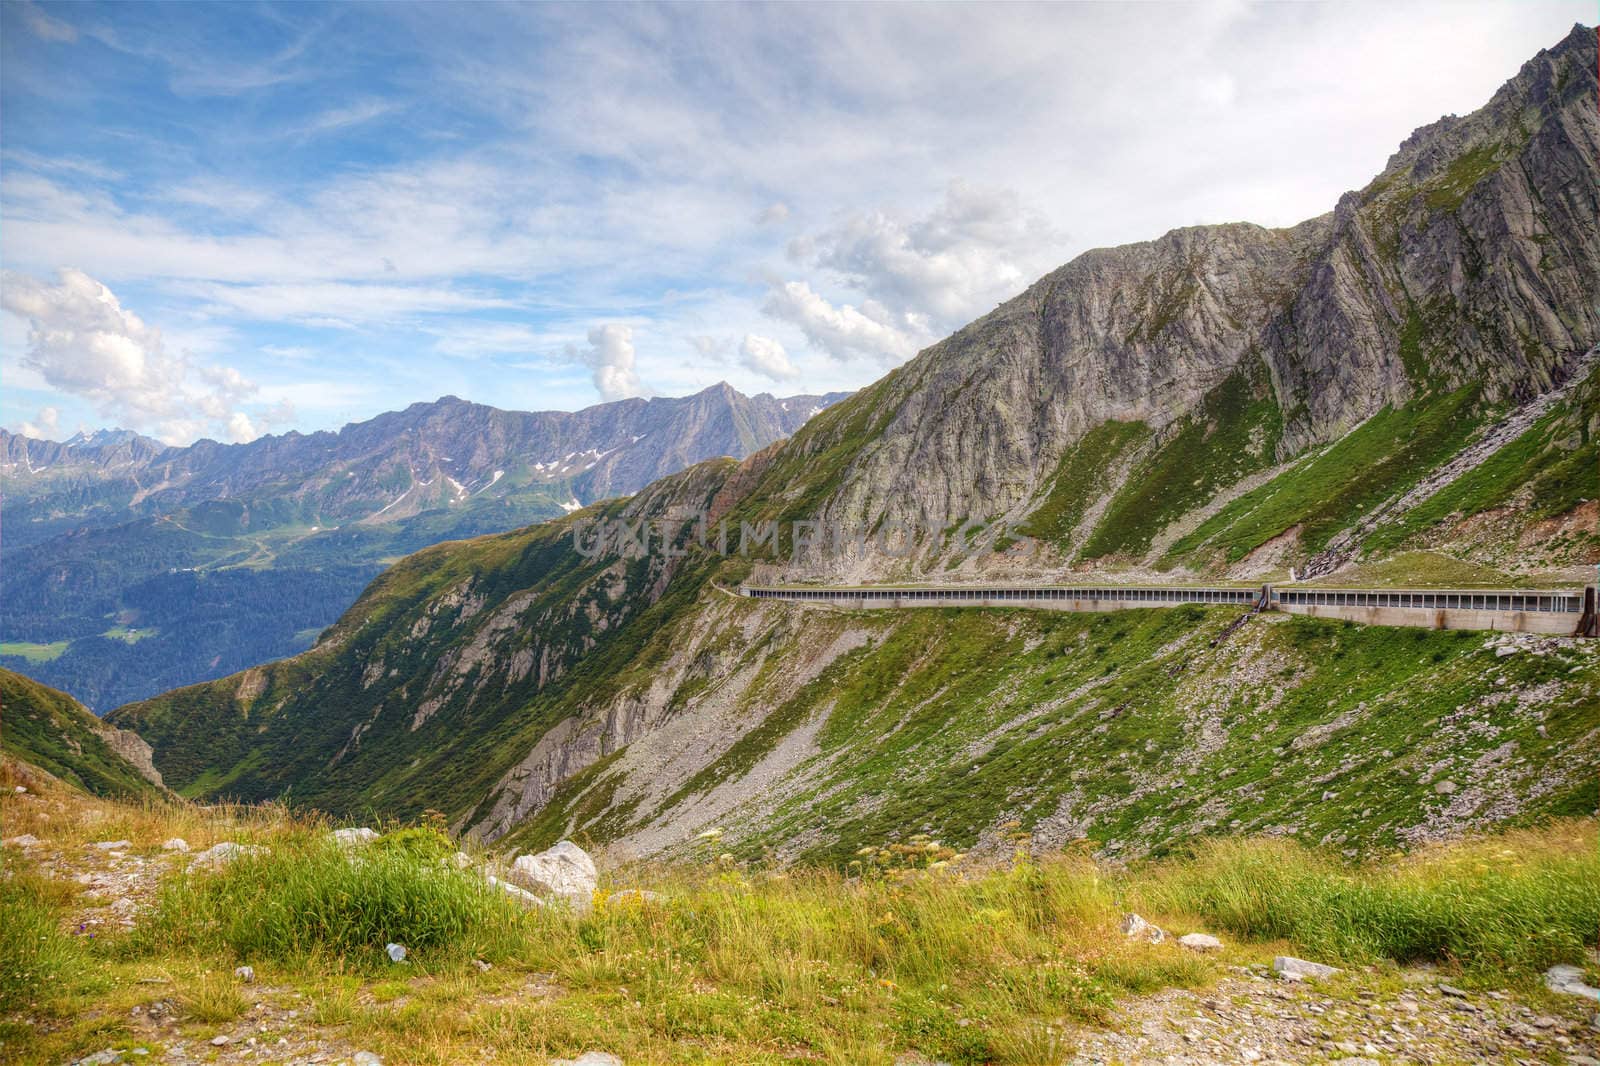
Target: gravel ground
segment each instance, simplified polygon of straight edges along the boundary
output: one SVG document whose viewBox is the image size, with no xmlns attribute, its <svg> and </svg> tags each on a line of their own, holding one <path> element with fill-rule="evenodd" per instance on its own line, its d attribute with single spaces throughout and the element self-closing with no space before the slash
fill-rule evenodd
<svg viewBox="0 0 1600 1066">
<path fill-rule="evenodd" d="M 1114 1031 L 1083 1033 L 1073 1063 L 1082 1066 L 1117 1063 L 1314 1063 L 1341 1061 L 1351 1066 L 1378 1063 L 1567 1063 L 1576 1066 L 1600 1065 L 1600 1027 L 1595 1023 L 1594 1005 L 1579 998 L 1457 989 L 1428 969 L 1407 970 L 1396 974 L 1358 973 L 1329 982 L 1288 982 L 1274 978 L 1264 969 L 1237 967 L 1213 989 L 1203 992 L 1169 991 L 1125 1003 Z"/>
</svg>

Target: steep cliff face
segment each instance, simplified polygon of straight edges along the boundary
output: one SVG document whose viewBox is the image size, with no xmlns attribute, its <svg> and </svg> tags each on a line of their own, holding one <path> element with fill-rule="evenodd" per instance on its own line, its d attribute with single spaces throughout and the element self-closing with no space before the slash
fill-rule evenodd
<svg viewBox="0 0 1600 1066">
<path fill-rule="evenodd" d="M 167 780 L 193 795 L 292 795 L 339 811 L 370 805 L 405 815 L 433 806 L 481 836 L 535 845 L 578 832 L 641 855 L 673 851 L 709 827 L 744 851 L 845 858 L 851 848 L 918 831 L 981 848 L 1011 818 L 1053 843 L 1087 835 L 1118 853 L 1146 852 L 1198 831 L 1294 832 L 1348 847 L 1391 847 L 1517 817 L 1578 810 L 1599 743 L 1600 658 L 1592 642 L 1383 630 L 1272 616 L 1233 630 L 1237 612 L 1213 608 L 1081 616 L 1005 611 L 845 612 L 739 599 L 729 590 L 771 559 L 687 542 L 684 553 L 574 550 L 581 521 L 652 523 L 683 539 L 699 511 L 733 529 L 809 518 L 870 531 L 903 521 L 926 531 L 909 560 L 851 547 L 781 570 L 782 577 L 957 578 L 981 569 L 1059 576 L 1065 564 L 1180 566 L 1264 577 L 1313 559 L 1379 570 L 1386 581 L 1510 580 L 1490 546 L 1543 568 L 1600 561 L 1595 505 L 1600 418 L 1596 309 L 1595 35 L 1580 31 L 1527 66 L 1485 112 L 1418 131 L 1378 180 L 1329 215 L 1280 232 L 1242 224 L 1181 230 L 1149 243 L 1090 253 L 747 460 L 706 464 L 552 525 L 422 552 L 386 573 L 317 648 L 294 659 L 118 710 L 113 719 L 149 738 Z M 1012 521 L 1041 547 L 1021 562 L 1002 540 L 968 553 L 951 527 L 967 519 Z"/>
<path fill-rule="evenodd" d="M 837 486 L 826 507 L 829 520 L 866 523 L 909 521 L 937 530 L 971 519 L 1025 518 L 1049 491 L 1051 474 L 1091 430 L 1112 422 L 1143 426 L 1155 451 L 1183 432 L 1186 417 L 1227 421 L 1202 406 L 1234 378 L 1277 409 L 1259 418 L 1257 459 L 1228 472 L 1243 478 L 1338 438 L 1374 415 L 1470 384 L 1480 391 L 1462 416 L 1477 419 L 1567 381 L 1582 354 L 1600 339 L 1600 192 L 1600 117 L 1596 110 L 1595 34 L 1578 26 L 1562 43 L 1532 59 L 1481 111 L 1416 131 L 1367 189 L 1345 195 L 1331 214 L 1279 232 L 1241 224 L 1177 230 L 1154 242 L 1085 253 L 1005 305 L 918 356 L 871 392 L 874 428 L 851 451 L 843 471 L 821 468 L 811 476 Z M 802 445 L 826 454 L 830 443 Z"/>
<path fill-rule="evenodd" d="M 1579 25 L 1559 45 L 1536 56 L 1480 110 L 1465 118 L 1447 117 L 1412 134 L 1368 188 L 1342 197 L 1306 284 L 1274 325 L 1266 348 L 1284 407 L 1292 412 L 1282 446 L 1285 455 L 1327 440 L 1384 406 L 1402 404 L 1429 378 L 1446 384 L 1481 383 L 1488 400 L 1528 399 L 1562 381 L 1576 358 L 1600 339 L 1600 196 L 1594 176 L 1600 171 L 1600 119 L 1596 107 L 1596 31 Z"/>
</svg>

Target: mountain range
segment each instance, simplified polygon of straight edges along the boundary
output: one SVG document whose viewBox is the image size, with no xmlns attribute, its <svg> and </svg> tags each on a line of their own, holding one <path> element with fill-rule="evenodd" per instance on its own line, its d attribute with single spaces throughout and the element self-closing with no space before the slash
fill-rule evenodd
<svg viewBox="0 0 1600 1066">
<path fill-rule="evenodd" d="M 1569 582 L 1600 561 L 1596 473 L 1600 458 L 1600 127 L 1595 30 L 1581 26 L 1527 63 L 1481 110 L 1416 130 L 1367 186 L 1342 196 L 1331 212 L 1283 230 L 1240 223 L 1180 229 L 1151 242 L 1087 252 L 775 444 L 743 458 L 710 460 L 549 523 L 424 549 L 385 570 L 315 646 L 297 656 L 117 709 L 108 720 L 145 738 L 168 785 L 192 797 L 284 798 L 336 812 L 444 813 L 457 829 L 527 848 L 570 836 L 632 855 L 687 854 L 704 831 L 737 856 L 846 860 L 858 849 L 924 832 L 962 849 L 1000 849 L 1018 827 L 1046 845 L 1086 839 L 1113 856 L 1159 853 L 1200 832 L 1286 834 L 1355 852 L 1406 846 L 1480 826 L 1593 809 L 1592 769 L 1600 752 L 1600 657 L 1593 642 L 1374 627 L 1200 606 L 1099 615 L 997 610 L 835 611 L 739 597 L 745 579 L 936 581 L 1093 571 L 1096 581 L 1144 575 L 1250 581 L 1296 569 L 1349 582 Z M 708 543 L 703 530 L 814 522 L 827 529 L 919 530 L 907 552 L 876 551 L 856 539 L 790 564 Z M 579 551 L 584 531 L 614 521 L 655 530 L 657 550 Z M 972 523 L 1000 534 L 974 544 Z"/>
<path fill-rule="evenodd" d="M 721 383 L 689 397 L 623 400 L 572 412 L 513 412 L 446 397 L 329 432 L 268 436 L 233 446 L 208 440 L 174 448 L 121 429 L 75 436 L 64 443 L 36 440 L 0 430 L 0 470 L 6 479 L 0 662 L 60 687 L 101 709 L 303 650 L 389 561 L 441 540 L 515 528 L 636 490 L 653 480 L 713 456 L 743 457 L 792 432 L 839 396 L 748 397 Z"/>
</svg>

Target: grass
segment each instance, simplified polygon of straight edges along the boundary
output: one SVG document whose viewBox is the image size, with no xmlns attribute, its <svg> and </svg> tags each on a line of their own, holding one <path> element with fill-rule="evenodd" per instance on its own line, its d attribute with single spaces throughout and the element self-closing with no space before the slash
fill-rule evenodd
<svg viewBox="0 0 1600 1066">
<path fill-rule="evenodd" d="M 1393 494 L 1414 484 L 1422 475 L 1462 448 L 1478 422 L 1476 389 L 1468 387 L 1441 397 L 1430 396 L 1402 408 L 1385 408 L 1326 449 L 1309 456 L 1264 485 L 1236 499 L 1173 546 L 1169 559 L 1206 551 L 1219 553 L 1232 562 L 1297 524 L 1302 526 L 1300 546 L 1307 554 L 1320 550 L 1332 536 Z"/>
<path fill-rule="evenodd" d="M 1062 456 L 1050 481 L 1047 495 L 1019 531 L 1034 538 L 1069 547 L 1073 533 L 1092 503 L 1110 487 L 1109 480 L 1117 461 L 1148 437 L 1150 429 L 1142 423 L 1112 421 L 1093 428 Z"/>
<path fill-rule="evenodd" d="M 297 958 L 317 953 L 351 965 L 386 966 L 385 945 L 394 941 L 423 952 L 449 945 L 474 951 L 514 919 L 513 904 L 475 875 L 442 858 L 435 848 L 377 847 L 360 850 L 352 859 L 320 834 L 282 840 L 268 852 L 239 859 L 214 876 L 172 880 L 166 887 L 152 916 L 141 927 L 136 942 L 142 947 L 221 947 L 240 960 Z"/>
<path fill-rule="evenodd" d="M 119 640 L 130 645 L 136 644 L 140 641 L 157 635 L 159 630 L 153 627 L 137 628 L 131 628 L 124 626 L 117 626 L 105 631 L 102 635 L 108 639 Z"/>
<path fill-rule="evenodd" d="M 84 972 L 85 960 L 78 944 L 61 930 L 57 909 L 51 905 L 54 894 L 50 883 L 8 852 L 6 859 L 7 875 L 0 879 L 0 1015 L 17 1011 L 31 1004 L 52 989 L 72 982 Z"/>
<path fill-rule="evenodd" d="M 0 642 L 0 656 L 20 657 L 32 665 L 55 660 L 65 652 L 69 642 L 63 640 L 48 643 L 12 642 Z"/>
<path fill-rule="evenodd" d="M 1514 832 L 1421 851 L 1405 858 L 1362 868 L 1351 868 L 1289 840 L 1216 840 L 1205 843 L 1192 858 L 1174 863 L 1137 891 L 1156 909 L 1194 913 L 1214 928 L 1254 939 L 1290 941 L 1320 959 L 1359 964 L 1381 961 L 1449 963 L 1487 982 L 1513 974 L 1528 980 L 1555 963 L 1580 960 L 1600 929 L 1600 856 L 1592 823 Z"/>
<path fill-rule="evenodd" d="M 270 809 L 212 811 L 85 800 L 48 785 L 28 799 L 0 795 L 7 824 L 46 825 L 64 847 L 118 827 L 142 850 L 165 833 L 268 842 L 272 853 L 213 873 L 169 874 L 159 901 L 132 932 L 86 946 L 58 932 L 77 904 L 71 882 L 46 882 L 10 860 L 0 887 L 0 1041 L 15 1061 L 60 1061 L 149 1038 L 131 1019 L 158 997 L 176 1002 L 179 1026 L 161 1039 L 203 1041 L 243 1020 L 268 1033 L 294 1009 L 292 1028 L 406 1062 L 524 1062 L 605 1049 L 633 1061 L 828 1062 L 885 1064 L 907 1052 L 952 1063 L 1044 1063 L 1070 1056 L 1080 1029 L 1110 1024 L 1118 1000 L 1174 987 L 1206 988 L 1232 963 L 1261 961 L 1280 949 L 1346 964 L 1426 960 L 1476 980 L 1531 985 L 1549 961 L 1578 961 L 1600 915 L 1600 868 L 1593 821 L 1569 821 L 1433 849 L 1376 866 L 1357 866 L 1275 839 L 1207 843 L 1189 856 L 1122 867 L 1100 865 L 1080 849 L 1038 856 L 1015 830 L 1009 855 L 977 863 L 926 837 L 873 849 L 849 865 L 782 868 L 737 862 L 710 849 L 696 862 L 610 869 L 605 887 L 649 887 L 653 900 L 598 898 L 592 914 L 517 909 L 442 857 L 457 845 L 429 825 L 395 830 L 369 848 L 345 854 L 326 844 L 327 823 Z M 1132 907 L 1176 932 L 1207 928 L 1230 941 L 1217 958 L 1123 939 L 1116 923 Z M 392 939 L 413 949 L 406 964 L 389 963 L 381 946 Z M 244 986 L 230 975 L 240 960 L 258 969 L 258 984 Z"/>
<path fill-rule="evenodd" d="M 1173 436 L 1132 472 L 1083 546 L 1081 556 L 1088 559 L 1120 554 L 1142 554 L 1166 525 L 1215 496 L 1220 490 L 1273 463 L 1282 428 L 1282 416 L 1262 364 L 1254 361 L 1248 369 L 1238 369 L 1204 399 L 1197 412 L 1179 424 Z"/>
</svg>

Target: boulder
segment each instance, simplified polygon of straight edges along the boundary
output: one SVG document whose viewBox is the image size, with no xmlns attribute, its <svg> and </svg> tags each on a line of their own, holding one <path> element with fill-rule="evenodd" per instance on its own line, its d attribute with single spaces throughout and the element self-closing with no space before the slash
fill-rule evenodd
<svg viewBox="0 0 1600 1066">
<path fill-rule="evenodd" d="M 329 838 L 341 849 L 348 850 L 363 847 L 379 839 L 380 834 L 368 827 L 355 827 L 335 830 L 329 834 Z"/>
<path fill-rule="evenodd" d="M 186 853 L 190 850 L 188 843 L 182 838 L 175 837 L 165 841 L 162 845 L 162 851 Z"/>
<path fill-rule="evenodd" d="M 585 913 L 592 907 L 593 895 L 598 882 L 598 874 L 592 859 L 574 843 L 564 840 L 538 854 L 519 856 L 512 865 L 509 878 L 513 883 L 548 899 L 565 902 L 579 913 Z"/>
<path fill-rule="evenodd" d="M 1292 980 L 1315 979 L 1325 979 L 1341 972 L 1338 968 L 1287 956 L 1279 956 L 1274 959 L 1273 970 L 1281 976 Z"/>
<path fill-rule="evenodd" d="M 13 846 L 25 849 L 36 846 L 40 843 L 40 839 L 31 834 L 22 834 L 11 838 L 7 838 L 2 842 L 7 846 Z"/>
<path fill-rule="evenodd" d="M 485 878 L 488 884 L 499 888 L 523 906 L 530 909 L 540 908 L 545 905 L 545 901 L 540 897 L 518 886 L 502 880 L 491 874 L 486 874 Z"/>
<path fill-rule="evenodd" d="M 1189 950 L 1202 953 L 1212 953 L 1220 951 L 1223 946 L 1221 941 L 1212 935 L 1201 933 L 1190 933 L 1179 938 L 1179 944 Z"/>
<path fill-rule="evenodd" d="M 1121 923 L 1121 931 L 1126 938 L 1144 940 L 1150 943 L 1160 943 L 1167 938 L 1166 932 L 1160 928 L 1148 922 L 1139 915 L 1131 913 L 1124 917 Z"/>
<path fill-rule="evenodd" d="M 255 972 L 251 966 L 247 965 L 241 965 L 234 970 L 234 977 L 243 983 L 253 983 L 256 978 Z"/>
<path fill-rule="evenodd" d="M 271 849 L 258 845 L 243 845 L 232 842 L 221 842 L 200 853 L 192 860 L 187 869 L 190 873 L 199 870 L 219 870 L 242 857 L 268 854 Z"/>
</svg>

